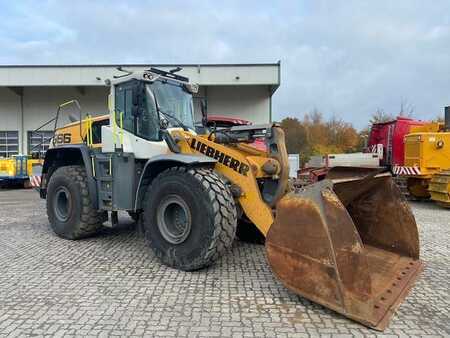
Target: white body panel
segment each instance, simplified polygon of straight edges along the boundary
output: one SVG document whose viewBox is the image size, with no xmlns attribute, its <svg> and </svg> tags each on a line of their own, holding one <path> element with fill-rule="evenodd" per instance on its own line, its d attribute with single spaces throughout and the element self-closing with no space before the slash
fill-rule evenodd
<svg viewBox="0 0 450 338">
<path fill-rule="evenodd" d="M 375 153 L 351 153 L 347 154 L 333 154 L 312 156 L 307 164 L 307 167 L 324 167 L 347 166 L 375 167 L 379 166 L 381 158 L 379 154 Z"/>
<path fill-rule="evenodd" d="M 125 130 L 116 127 L 115 138 L 114 134 L 113 128 L 109 126 L 102 126 L 102 152 L 114 152 L 116 148 L 121 148 L 121 134 L 123 131 L 123 151 L 127 153 L 134 153 L 135 159 L 148 159 L 154 156 L 170 153 L 170 151 L 165 141 L 149 141 L 139 137 Z M 114 145 L 114 138 L 116 143 Z"/>
<path fill-rule="evenodd" d="M 288 155 L 289 163 L 289 176 L 292 177 L 296 178 L 297 176 L 297 171 L 299 170 L 300 164 L 300 159 L 298 154 L 290 154 Z"/>
</svg>

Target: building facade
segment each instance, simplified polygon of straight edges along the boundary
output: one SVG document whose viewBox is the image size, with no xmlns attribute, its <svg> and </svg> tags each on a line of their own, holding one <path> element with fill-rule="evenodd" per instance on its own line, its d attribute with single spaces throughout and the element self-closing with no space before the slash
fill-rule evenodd
<svg viewBox="0 0 450 338">
<path fill-rule="evenodd" d="M 0 158 L 17 154 L 30 154 L 37 151 L 45 151 L 47 140 L 55 125 L 51 123 L 41 129 L 39 133 L 33 131 L 54 117 L 58 105 L 69 100 L 76 99 L 80 102 L 83 114 L 89 113 L 93 115 L 105 114 L 107 110 L 107 98 L 109 90 L 104 81 L 122 73 L 116 68 L 120 65 L 68 65 L 64 66 L 0 66 Z M 169 70 L 179 66 L 183 68 L 178 74 L 189 77 L 190 81 L 200 85 L 200 89 L 194 101 L 196 108 L 196 116 L 200 121 L 199 98 L 207 99 L 209 114 L 237 117 L 257 123 L 269 123 L 272 118 L 272 96 L 280 84 L 280 63 L 269 64 L 167 65 L 123 65 L 124 69 L 134 71 L 146 69 L 153 67 Z M 62 112 L 59 125 L 67 123 L 69 114 L 73 113 L 73 107 L 69 107 Z"/>
</svg>

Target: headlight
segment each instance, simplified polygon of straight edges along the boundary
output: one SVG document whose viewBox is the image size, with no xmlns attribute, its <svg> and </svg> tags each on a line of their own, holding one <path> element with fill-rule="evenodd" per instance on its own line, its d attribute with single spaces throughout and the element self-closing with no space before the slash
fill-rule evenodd
<svg viewBox="0 0 450 338">
<path fill-rule="evenodd" d="M 191 93 L 192 94 L 194 94 L 198 93 L 199 88 L 198 84 L 190 83 L 186 84 L 184 84 L 185 89 Z"/>
<path fill-rule="evenodd" d="M 265 173 L 269 175 L 273 175 L 277 174 L 280 170 L 280 166 L 279 162 L 273 159 L 269 159 L 263 164 L 262 169 Z"/>
</svg>

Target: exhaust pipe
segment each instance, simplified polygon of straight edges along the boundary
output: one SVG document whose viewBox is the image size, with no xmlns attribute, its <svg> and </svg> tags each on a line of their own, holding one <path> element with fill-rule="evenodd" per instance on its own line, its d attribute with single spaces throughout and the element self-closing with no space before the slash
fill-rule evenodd
<svg viewBox="0 0 450 338">
<path fill-rule="evenodd" d="M 446 132 L 450 131 L 450 106 L 446 106 L 445 109 L 445 119 L 444 126 Z"/>
</svg>

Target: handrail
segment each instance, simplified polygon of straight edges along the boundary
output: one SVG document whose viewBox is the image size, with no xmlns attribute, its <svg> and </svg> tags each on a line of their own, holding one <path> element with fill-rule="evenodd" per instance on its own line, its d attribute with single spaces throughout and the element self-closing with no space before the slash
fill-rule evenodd
<svg viewBox="0 0 450 338">
<path fill-rule="evenodd" d="M 123 115 L 124 113 L 122 111 L 118 110 L 117 111 L 119 114 L 119 126 L 117 125 L 116 114 L 116 109 L 113 109 L 111 113 L 112 115 L 112 126 L 113 130 L 112 132 L 114 148 L 116 149 L 117 147 L 117 137 L 119 137 L 120 147 L 122 150 L 123 148 L 124 133 L 123 124 Z M 119 128 L 119 132 L 117 132 L 117 128 Z"/>
<path fill-rule="evenodd" d="M 91 147 L 93 144 L 93 133 L 92 128 L 93 122 L 92 115 L 88 114 L 87 113 L 85 120 L 86 138 L 86 142 L 88 147 Z"/>
<path fill-rule="evenodd" d="M 61 108 L 65 107 L 71 104 L 75 104 L 79 113 L 79 117 L 80 133 L 80 138 L 82 138 L 82 116 L 81 107 L 78 101 L 79 100 L 74 99 L 63 103 L 59 105 L 56 113 L 54 129 L 55 130 L 57 129 L 57 125 Z"/>
<path fill-rule="evenodd" d="M 123 112 L 118 113 L 120 114 L 120 141 L 121 147 L 123 150 L 123 140 L 124 136 L 123 129 Z"/>
<path fill-rule="evenodd" d="M 53 137 L 51 137 L 46 139 L 45 139 L 40 143 L 34 146 L 29 150 L 33 151 L 36 147 L 37 148 L 43 144 L 51 140 Z"/>
<path fill-rule="evenodd" d="M 92 147 L 93 141 L 93 128 L 92 130 L 93 122 L 92 115 L 89 115 L 89 128 L 90 142 Z"/>
<path fill-rule="evenodd" d="M 32 131 L 33 133 L 38 131 L 44 127 L 49 124 L 57 118 L 55 117 L 51 119 L 46 122 L 37 128 L 33 131 Z"/>
<path fill-rule="evenodd" d="M 116 148 L 116 127 L 117 129 L 116 122 L 116 113 L 114 108 L 112 111 L 112 122 L 113 132 L 112 134 L 113 138 L 114 148 Z"/>
<path fill-rule="evenodd" d="M 36 145 L 31 148 L 30 151 L 32 153 L 35 149 L 52 140 L 53 136 L 51 137 L 43 140 L 43 141 Z M 40 158 L 41 156 L 41 152 L 40 150 L 38 151 L 39 157 Z M 32 155 L 32 154 L 28 154 L 31 155 Z"/>
<path fill-rule="evenodd" d="M 43 124 L 31 132 L 33 133 L 37 133 L 38 135 L 43 137 L 43 141 L 36 145 L 31 148 L 30 151 L 31 152 L 42 145 L 43 144 L 49 141 L 53 138 L 53 136 L 49 138 L 45 139 L 43 134 L 38 132 L 40 131 L 40 130 L 54 121 L 55 123 L 54 122 L 53 134 L 54 134 L 56 130 L 58 125 L 58 121 L 61 109 L 71 104 L 75 104 L 76 107 L 79 113 L 80 121 L 80 138 L 82 138 L 82 116 L 81 107 L 78 101 L 79 100 L 74 99 L 65 102 L 59 105 L 56 112 L 56 116 L 53 118 L 47 121 Z M 41 152 L 42 151 L 39 151 L 39 157 Z"/>
<path fill-rule="evenodd" d="M 84 122 L 86 135 L 85 137 L 86 141 L 86 143 L 89 147 L 90 142 L 89 137 L 89 114 L 87 114 L 85 119 Z"/>
<path fill-rule="evenodd" d="M 53 136 L 49 138 L 45 138 L 44 134 L 38 132 L 41 130 L 41 129 L 48 125 L 56 119 L 56 117 L 53 118 L 47 121 L 43 124 L 34 130 L 30 132 L 33 134 L 37 134 L 43 138 L 43 141 L 33 146 L 30 150 L 30 152 L 32 152 L 37 148 L 39 148 L 43 144 L 49 141 L 53 138 Z M 39 150 L 39 158 L 40 156 L 41 150 L 40 152 Z M 53 133 L 54 135 L 54 130 Z"/>
</svg>

